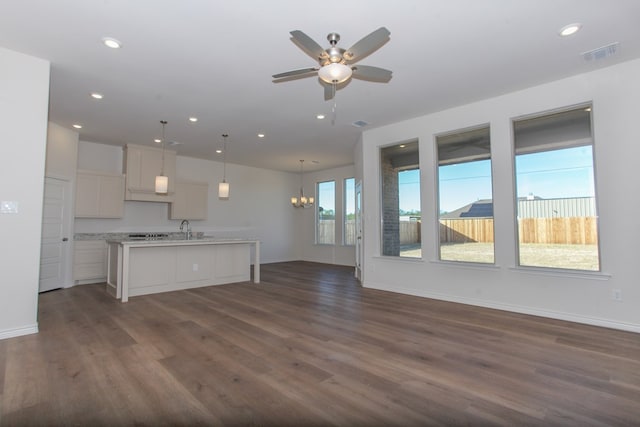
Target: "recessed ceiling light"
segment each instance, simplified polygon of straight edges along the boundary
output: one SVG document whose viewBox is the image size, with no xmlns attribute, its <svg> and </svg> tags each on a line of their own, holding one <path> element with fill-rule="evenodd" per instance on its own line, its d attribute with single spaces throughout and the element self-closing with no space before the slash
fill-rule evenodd
<svg viewBox="0 0 640 427">
<path fill-rule="evenodd" d="M 266 135 L 262 133 L 259 133 L 256 135 L 260 138 L 264 138 L 265 136 Z"/>
<path fill-rule="evenodd" d="M 407 146 L 404 144 L 399 145 L 400 148 L 404 148 Z"/>
<path fill-rule="evenodd" d="M 154 139 L 154 142 L 159 144 L 160 142 L 161 144 L 162 140 L 158 138 Z"/>
<path fill-rule="evenodd" d="M 121 42 L 113 38 L 109 37 L 104 37 L 102 40 L 103 44 L 108 47 L 113 49 L 117 49 L 121 47 L 122 46 Z"/>
<path fill-rule="evenodd" d="M 72 126 L 77 129 L 81 129 L 82 127 L 82 125 L 78 124 L 73 124 Z"/>
<path fill-rule="evenodd" d="M 198 121 L 198 118 L 196 117 L 189 117 L 189 121 L 191 122 L 195 122 L 194 123 Z"/>
<path fill-rule="evenodd" d="M 572 23 L 574 24 L 570 24 L 563 27 L 559 30 L 558 34 L 563 37 L 569 36 L 574 34 L 580 30 L 582 26 L 582 24 L 578 23 Z"/>
<path fill-rule="evenodd" d="M 216 149 L 216 153 L 219 154 L 223 153 L 222 152 L 222 150 L 220 149 Z"/>
<path fill-rule="evenodd" d="M 91 93 L 90 96 L 95 99 L 103 99 L 103 95 L 99 93 L 93 92 L 95 93 Z"/>
<path fill-rule="evenodd" d="M 315 117 L 320 120 L 321 120 L 325 118 L 325 115 L 321 114 L 319 114 Z"/>
</svg>

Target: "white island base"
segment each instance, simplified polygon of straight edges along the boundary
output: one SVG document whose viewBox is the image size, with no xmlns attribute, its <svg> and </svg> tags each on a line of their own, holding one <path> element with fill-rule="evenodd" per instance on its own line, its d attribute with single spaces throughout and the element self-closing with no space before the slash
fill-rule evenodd
<svg viewBox="0 0 640 427">
<path fill-rule="evenodd" d="M 205 239 L 184 240 L 109 241 L 107 281 L 107 292 L 123 302 L 127 302 L 129 297 L 148 294 L 230 283 L 249 281 L 251 274 L 251 246 L 255 247 L 253 282 L 260 283 L 260 273 L 259 240 L 222 239 L 204 238 Z"/>
</svg>

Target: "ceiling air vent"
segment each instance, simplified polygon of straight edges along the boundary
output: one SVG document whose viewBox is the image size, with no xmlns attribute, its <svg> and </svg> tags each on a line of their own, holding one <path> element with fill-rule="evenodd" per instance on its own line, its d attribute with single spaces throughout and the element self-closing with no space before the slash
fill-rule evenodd
<svg viewBox="0 0 640 427">
<path fill-rule="evenodd" d="M 370 123 L 368 123 L 362 120 L 359 120 L 352 123 L 352 125 L 356 127 L 361 128 L 366 126 Z"/>
<path fill-rule="evenodd" d="M 585 61 L 591 61 L 600 60 L 608 57 L 614 55 L 617 51 L 619 46 L 619 42 L 615 42 L 608 45 L 589 51 L 583 53 L 582 55 Z"/>
</svg>

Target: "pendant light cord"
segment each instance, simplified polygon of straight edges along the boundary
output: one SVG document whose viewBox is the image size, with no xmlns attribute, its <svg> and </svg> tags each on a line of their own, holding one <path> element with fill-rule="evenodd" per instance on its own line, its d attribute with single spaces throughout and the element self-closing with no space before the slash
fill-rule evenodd
<svg viewBox="0 0 640 427">
<path fill-rule="evenodd" d="M 223 137 L 223 182 L 226 182 L 226 155 L 227 149 L 226 140 L 228 136 L 228 134 L 224 134 L 222 135 Z"/>
<path fill-rule="evenodd" d="M 168 122 L 165 120 L 161 120 L 162 128 L 162 157 L 161 172 L 161 176 L 164 176 L 165 154 L 165 126 Z"/>
<path fill-rule="evenodd" d="M 301 172 L 300 176 L 301 176 L 300 194 L 301 200 L 304 195 L 303 190 L 303 166 L 304 160 L 300 160 L 301 166 Z"/>
</svg>

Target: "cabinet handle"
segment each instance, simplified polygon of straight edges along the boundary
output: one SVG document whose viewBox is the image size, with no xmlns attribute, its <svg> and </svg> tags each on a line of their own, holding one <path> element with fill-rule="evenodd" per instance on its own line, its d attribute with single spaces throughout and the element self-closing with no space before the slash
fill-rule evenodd
<svg viewBox="0 0 640 427">
<path fill-rule="evenodd" d="M 69 238 L 65 237 L 63 238 L 62 239 L 63 243 L 64 242 L 68 241 L 68 239 Z"/>
</svg>

